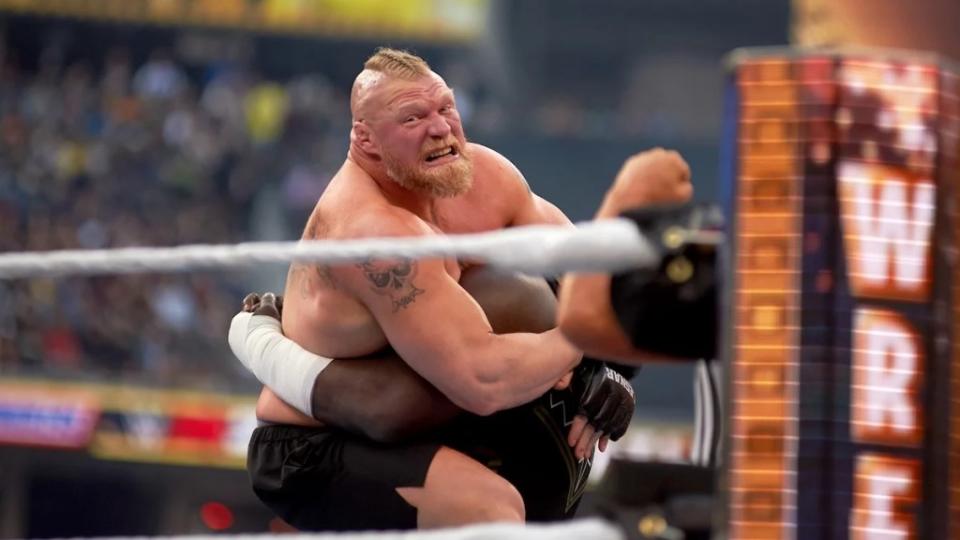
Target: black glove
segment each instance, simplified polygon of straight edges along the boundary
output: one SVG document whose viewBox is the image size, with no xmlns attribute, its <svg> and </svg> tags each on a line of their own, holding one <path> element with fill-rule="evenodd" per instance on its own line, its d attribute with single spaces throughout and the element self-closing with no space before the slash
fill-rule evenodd
<svg viewBox="0 0 960 540">
<path fill-rule="evenodd" d="M 716 246 L 692 243 L 673 245 L 668 241 L 670 229 L 709 230 L 719 228 L 722 217 L 714 207 L 647 207 L 625 213 L 624 217 L 633 220 L 641 231 L 657 245 L 662 256 L 661 264 L 657 268 L 636 270 L 614 275 L 611 281 L 611 304 L 622 326 L 636 348 L 676 357 L 713 359 L 716 355 L 717 345 L 718 313 L 716 262 Z"/>
<path fill-rule="evenodd" d="M 590 424 L 597 430 L 609 436 L 611 440 L 616 441 L 624 435 L 631 421 L 635 408 L 635 398 L 633 390 L 628 380 L 602 362 L 585 358 L 574 372 L 571 389 L 575 396 L 579 396 L 580 405 L 577 414 L 585 416 Z"/>
</svg>

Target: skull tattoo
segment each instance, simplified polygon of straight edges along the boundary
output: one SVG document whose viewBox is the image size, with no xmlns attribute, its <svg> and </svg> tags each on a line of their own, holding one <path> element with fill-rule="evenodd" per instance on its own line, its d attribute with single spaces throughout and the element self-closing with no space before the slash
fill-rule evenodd
<svg viewBox="0 0 960 540">
<path fill-rule="evenodd" d="M 406 307 L 415 301 L 415 297 L 421 294 L 425 291 L 415 286 L 413 280 L 417 272 L 417 263 L 408 257 L 392 260 L 369 260 L 358 265 L 363 271 L 372 285 L 371 289 L 379 294 L 387 296 L 391 299 L 395 312 Z"/>
</svg>

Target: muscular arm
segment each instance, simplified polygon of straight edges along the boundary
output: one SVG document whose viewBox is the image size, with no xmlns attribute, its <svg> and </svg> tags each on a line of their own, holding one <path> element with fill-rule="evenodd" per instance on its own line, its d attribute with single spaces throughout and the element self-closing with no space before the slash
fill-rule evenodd
<svg viewBox="0 0 960 540">
<path fill-rule="evenodd" d="M 580 354 L 555 330 L 538 334 L 522 332 L 498 335 L 494 333 L 481 308 L 447 272 L 442 260 L 393 260 L 389 261 L 371 261 L 340 271 L 340 280 L 361 299 L 375 317 L 395 350 L 415 370 L 457 405 L 476 414 L 487 414 L 527 402 L 541 395 L 579 362 Z M 388 224 L 380 217 L 380 230 L 373 231 L 379 236 L 417 233 L 398 220 Z M 363 229 L 369 231 L 378 225 L 366 224 Z"/>
<path fill-rule="evenodd" d="M 612 360 L 631 365 L 639 365 L 643 362 L 672 359 L 635 348 L 620 324 L 609 301 L 611 278 L 610 274 L 600 273 L 572 273 L 564 276 L 559 295 L 559 312 L 558 323 L 561 330 L 571 342 L 583 349 L 585 355 Z M 594 218 L 600 219 L 617 217 L 623 209 L 616 197 L 607 195 Z"/>
<path fill-rule="evenodd" d="M 315 382 L 313 397 L 313 416 L 326 423 L 335 424 L 383 442 L 401 440 L 447 423 L 462 411 L 448 400 L 445 396 L 416 373 L 392 351 L 375 358 L 334 361 Z M 543 332 L 555 326 L 556 301 L 551 290 L 544 280 L 489 268 L 473 268 L 466 271 L 459 281 L 465 290 L 478 302 L 496 333 L 529 332 Z"/>
<path fill-rule="evenodd" d="M 391 350 L 367 358 L 335 360 L 315 379 L 311 401 L 313 417 L 327 424 L 338 426 L 382 442 L 398 441 L 445 424 L 462 411 L 435 388 L 418 375 Z M 542 332 L 554 327 L 556 312 L 556 300 L 545 280 L 490 268 L 475 267 L 465 271 L 459 282 L 481 307 L 496 333 L 527 332 Z M 292 410 L 266 388 L 260 403 L 263 411 L 270 410 L 275 421 L 309 425 L 313 420 Z M 278 413 L 285 410 L 290 414 L 279 418 Z"/>
<path fill-rule="evenodd" d="M 377 360 L 343 361 L 334 362 L 315 383 L 312 415 L 317 419 L 365 434 L 376 440 L 386 441 L 397 440 L 443 425 L 462 411 L 395 355 L 391 354 Z M 481 268 L 468 271 L 459 282 L 481 307 L 495 333 L 545 332 L 555 327 L 556 300 L 552 292 L 543 280 Z M 480 151 L 487 154 L 487 163 L 502 184 L 513 214 L 510 225 L 518 226 L 534 224 L 572 224 L 556 206 L 533 193 L 521 173 L 505 158 L 492 150 L 480 147 Z M 390 394 L 389 399 L 365 399 L 375 387 L 385 388 Z"/>
<path fill-rule="evenodd" d="M 563 277 L 559 298 L 558 324 L 563 333 L 587 355 L 609 359 L 632 365 L 654 360 L 673 361 L 677 359 L 635 348 L 616 317 L 610 302 L 611 275 L 599 273 L 571 273 Z M 628 208 L 645 205 L 686 202 L 692 197 L 689 168 L 677 153 L 656 149 L 633 156 L 627 161 L 604 198 L 595 218 L 600 219 L 617 217 Z"/>
<path fill-rule="evenodd" d="M 610 296 L 610 274 L 573 274 L 565 276 L 560 287 L 560 328 L 574 344 L 582 349 L 585 355 L 600 357 L 636 364 L 662 357 L 633 347 L 629 338 L 620 326 L 609 302 L 602 301 Z M 512 225 L 551 224 L 571 224 L 570 220 L 554 205 L 533 193 L 524 177 L 507 159 L 489 149 L 485 151 L 494 154 L 493 161 L 499 169 L 499 175 L 508 182 L 507 188 L 512 190 L 511 196 L 516 200 L 516 212 L 512 220 Z M 610 195 L 604 201 L 596 216 L 597 219 L 619 216 L 621 197 Z"/>
</svg>

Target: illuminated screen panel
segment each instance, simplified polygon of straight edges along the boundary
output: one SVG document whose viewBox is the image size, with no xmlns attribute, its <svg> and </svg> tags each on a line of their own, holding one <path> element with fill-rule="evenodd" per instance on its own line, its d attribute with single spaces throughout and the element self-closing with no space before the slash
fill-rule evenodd
<svg viewBox="0 0 960 540">
<path fill-rule="evenodd" d="M 920 497 L 920 463 L 916 460 L 864 453 L 857 457 L 854 479 L 855 500 L 851 513 L 850 538 L 858 540 L 885 538 L 911 539 L 917 537 L 917 530 L 914 517 L 916 504 Z"/>
<path fill-rule="evenodd" d="M 851 373 L 851 408 L 850 431 L 852 440 L 859 443 L 916 448 L 922 447 L 924 423 L 920 395 L 923 380 L 924 360 L 922 337 L 908 319 L 888 309 L 864 308 L 857 307 L 854 316 L 853 341 Z"/>
<path fill-rule="evenodd" d="M 735 208 L 737 252 L 733 259 L 734 271 L 731 389 L 732 395 L 729 488 L 729 532 L 733 538 L 792 538 L 795 493 L 796 387 L 797 308 L 799 265 L 799 171 L 797 165 L 797 103 L 792 65 L 787 60 L 766 59 L 742 65 L 737 74 L 740 108 Z"/>
<path fill-rule="evenodd" d="M 742 54 L 734 67 L 736 140 L 732 160 L 730 207 L 733 227 L 726 357 L 730 363 L 730 419 L 725 525 L 731 538 L 960 538 L 960 345 L 960 262 L 956 256 L 960 229 L 960 80 L 933 57 L 899 52 L 836 54 L 769 51 Z"/>
<path fill-rule="evenodd" d="M 849 382 L 838 381 L 834 400 L 850 414 L 846 439 L 838 434 L 837 461 L 855 471 L 852 481 L 838 474 L 838 506 L 850 508 L 847 516 L 835 515 L 837 529 L 847 532 L 850 538 L 870 538 L 882 530 L 901 538 L 919 538 L 925 515 L 932 514 L 933 500 L 923 492 L 924 458 L 924 441 L 928 431 L 932 344 L 933 314 L 931 295 L 935 262 L 933 244 L 938 195 L 935 173 L 938 77 L 936 65 L 909 58 L 891 59 L 858 55 L 839 58 L 837 72 L 838 103 L 836 118 L 839 145 L 836 170 L 844 267 L 846 271 L 845 290 L 837 296 L 837 309 L 850 313 L 836 341 L 838 362 L 849 365 Z M 883 460 L 896 457 L 898 466 Z"/>
<path fill-rule="evenodd" d="M 936 192 L 933 175 L 936 150 L 937 72 L 935 66 L 875 60 L 845 59 L 839 63 L 837 78 L 840 99 L 836 120 L 840 144 L 837 171 L 844 235 L 844 252 L 849 266 L 848 275 L 854 296 L 917 302 L 928 300 L 931 281 L 931 242 Z"/>
</svg>

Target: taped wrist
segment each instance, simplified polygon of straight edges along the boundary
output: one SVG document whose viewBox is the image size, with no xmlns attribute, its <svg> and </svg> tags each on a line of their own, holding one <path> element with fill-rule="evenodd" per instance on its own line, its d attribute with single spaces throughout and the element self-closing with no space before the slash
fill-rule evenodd
<svg viewBox="0 0 960 540">
<path fill-rule="evenodd" d="M 316 377 L 329 365 L 332 359 L 313 354 L 283 335 L 280 321 L 272 317 L 264 315 L 255 315 L 243 312 L 236 315 L 231 323 L 228 340 L 235 355 L 248 370 L 263 384 L 269 388 L 282 400 L 306 415 L 311 416 L 312 391 Z"/>
</svg>

